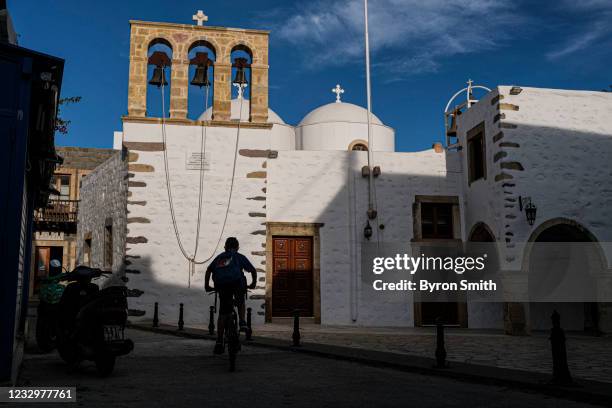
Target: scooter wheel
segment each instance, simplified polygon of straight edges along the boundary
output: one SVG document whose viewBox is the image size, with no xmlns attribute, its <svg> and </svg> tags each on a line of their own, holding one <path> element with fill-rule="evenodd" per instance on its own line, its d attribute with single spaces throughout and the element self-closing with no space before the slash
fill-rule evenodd
<svg viewBox="0 0 612 408">
<path fill-rule="evenodd" d="M 99 355 L 95 360 L 95 364 L 97 369 L 100 376 L 105 377 L 110 375 L 114 369 L 115 362 L 116 360 L 116 356 L 109 354 Z"/>
</svg>

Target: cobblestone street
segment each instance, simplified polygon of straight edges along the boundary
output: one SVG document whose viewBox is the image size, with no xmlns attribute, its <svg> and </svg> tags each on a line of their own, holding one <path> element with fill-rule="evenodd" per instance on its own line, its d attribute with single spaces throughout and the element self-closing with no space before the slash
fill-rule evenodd
<svg viewBox="0 0 612 408">
<path fill-rule="evenodd" d="M 69 370 L 56 353 L 26 355 L 20 378 L 20 386 L 76 386 L 77 403 L 69 406 L 96 407 L 168 407 L 172 406 L 249 407 L 352 407 L 361 406 L 384 407 L 412 406 L 425 407 L 534 407 L 586 407 L 590 405 L 497 386 L 468 383 L 439 377 L 416 374 L 286 351 L 244 346 L 238 357 L 238 371 L 229 374 L 227 356 L 213 356 L 211 341 L 177 337 L 140 331 L 128 330 L 128 334 L 135 342 L 135 352 L 118 360 L 115 372 L 108 378 L 99 378 L 92 363 L 82 363 L 76 370 Z M 10 406 L 31 406 L 31 404 L 11 404 Z M 58 406 L 50 403 L 46 407 Z"/>
</svg>

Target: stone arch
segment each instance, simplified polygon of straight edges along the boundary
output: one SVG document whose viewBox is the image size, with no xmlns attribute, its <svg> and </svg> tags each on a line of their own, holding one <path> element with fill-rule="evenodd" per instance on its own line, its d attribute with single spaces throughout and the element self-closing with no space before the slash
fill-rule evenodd
<svg viewBox="0 0 612 408">
<path fill-rule="evenodd" d="M 490 227 L 484 222 L 480 221 L 473 224 L 467 237 L 467 242 L 465 243 L 466 253 L 473 257 L 480 257 L 486 254 L 485 267 L 483 271 L 475 271 L 470 275 L 470 279 L 476 280 L 481 279 L 485 280 L 492 279 L 497 282 L 500 282 L 500 276 L 499 272 L 500 264 L 500 248 L 495 235 Z M 471 327 L 488 327 L 503 328 L 505 320 L 505 310 L 507 310 L 507 304 L 501 302 L 497 296 L 492 293 L 492 299 L 487 300 L 479 296 L 476 301 L 469 292 L 466 296 L 468 301 L 467 308 L 467 313 Z"/>
<path fill-rule="evenodd" d="M 185 71 L 187 78 L 183 85 L 186 87 L 184 94 L 186 99 L 186 117 L 191 120 L 197 120 L 208 108 L 212 107 L 215 96 L 216 89 L 215 85 L 217 70 L 215 66 L 218 59 L 219 47 L 215 41 L 204 36 L 200 35 L 195 35 L 185 42 L 185 54 L 184 58 L 185 64 Z M 213 62 L 206 68 L 209 82 L 212 86 L 196 88 L 190 84 L 196 73 L 196 66 L 191 64 L 192 58 L 195 58 L 199 52 L 206 52 L 208 59 Z"/>
<path fill-rule="evenodd" d="M 364 150 L 362 149 L 356 149 L 354 148 L 360 145 L 361 145 L 365 147 L 365 150 L 363 151 L 367 151 L 369 149 L 368 144 L 368 142 L 362 139 L 356 139 L 351 142 L 348 147 L 348 151 L 359 150 Z"/>
<path fill-rule="evenodd" d="M 262 64 L 260 53 L 254 45 L 248 41 L 241 39 L 237 39 L 227 44 L 223 57 L 223 62 L 231 63 L 231 54 L 235 51 L 243 51 L 250 55 L 251 60 L 251 64 Z"/>
<path fill-rule="evenodd" d="M 597 237 L 581 224 L 574 220 L 562 217 L 557 217 L 541 223 L 534 229 L 527 241 L 523 252 L 522 265 L 522 271 L 529 271 L 529 258 L 531 251 L 533 248 L 533 244 L 543 232 L 555 226 L 564 225 L 575 228 L 591 240 L 589 241 L 597 244 L 597 251 L 601 265 L 605 266 L 607 265 L 607 261 L 606 257 Z"/>
<path fill-rule="evenodd" d="M 531 329 L 546 329 L 551 326 L 550 319 L 553 309 L 560 312 L 563 326 L 570 330 L 599 331 L 602 325 L 600 320 L 604 313 L 605 304 L 597 303 L 597 289 L 599 276 L 607 267 L 606 257 L 597 237 L 583 225 L 574 220 L 562 217 L 557 217 L 541 223 L 530 235 L 523 252 L 522 269 L 528 280 L 528 289 L 532 302 L 529 307 L 529 318 Z M 560 287 L 564 296 L 559 300 L 540 300 L 549 299 L 549 294 L 553 293 Z M 566 299 L 567 294 L 581 293 L 580 298 Z M 537 245 L 537 243 L 560 243 L 553 246 Z M 589 243 L 582 248 L 571 243 Z"/>
<path fill-rule="evenodd" d="M 474 224 L 470 230 L 470 232 L 468 235 L 468 240 L 474 242 L 496 242 L 496 237 L 492 230 L 486 223 L 479 221 Z M 481 240 L 488 234 L 491 240 L 490 241 L 486 240 Z M 475 240 L 476 237 L 478 237 L 478 240 Z"/>
<path fill-rule="evenodd" d="M 158 35 L 149 35 L 144 42 L 148 46 L 143 50 L 146 58 L 150 49 L 154 46 L 158 44 L 162 44 L 167 46 L 171 49 L 174 59 L 174 55 L 178 49 L 178 45 L 174 41 L 174 40 L 169 37 L 162 36 Z"/>
<path fill-rule="evenodd" d="M 143 86 L 144 94 L 144 101 L 146 116 L 150 116 L 151 111 L 148 105 L 148 89 L 150 85 L 148 83 L 149 79 L 149 66 L 148 62 L 149 54 L 155 45 L 162 45 L 168 48 L 170 53 L 169 58 L 172 62 L 171 66 L 167 67 L 168 74 L 166 78 L 169 82 L 167 89 L 165 98 L 167 98 L 167 108 L 170 106 L 172 89 L 175 85 L 172 80 L 175 69 L 174 66 L 174 62 L 177 57 L 176 55 L 178 47 L 172 38 L 161 35 L 150 35 L 145 39 L 144 44 L 146 44 L 144 51 L 143 62 L 144 60 L 144 82 Z"/>
<path fill-rule="evenodd" d="M 217 60 L 220 53 L 221 49 L 217 42 L 213 39 L 202 36 L 194 36 L 189 39 L 188 44 L 190 44 L 186 49 L 185 59 L 187 59 L 190 52 L 195 48 L 199 46 L 203 46 L 209 48 L 212 52 L 214 56 L 213 60 Z"/>
</svg>

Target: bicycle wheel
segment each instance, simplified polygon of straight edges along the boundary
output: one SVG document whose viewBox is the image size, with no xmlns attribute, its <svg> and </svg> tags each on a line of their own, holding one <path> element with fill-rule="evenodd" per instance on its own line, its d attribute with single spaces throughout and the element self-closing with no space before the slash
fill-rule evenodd
<svg viewBox="0 0 612 408">
<path fill-rule="evenodd" d="M 237 327 L 237 319 L 234 311 L 227 320 L 226 329 L 227 340 L 229 360 L 230 364 L 229 371 L 234 373 L 235 369 L 236 357 L 239 347 L 239 341 Z"/>
</svg>

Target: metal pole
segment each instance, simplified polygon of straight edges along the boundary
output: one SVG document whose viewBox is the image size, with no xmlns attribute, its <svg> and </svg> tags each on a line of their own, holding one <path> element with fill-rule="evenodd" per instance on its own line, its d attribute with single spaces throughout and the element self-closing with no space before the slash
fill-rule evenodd
<svg viewBox="0 0 612 408">
<path fill-rule="evenodd" d="M 209 326 L 208 324 L 209 333 L 210 335 L 214 335 L 215 329 L 215 325 L 214 320 L 215 316 L 215 308 L 214 306 L 210 306 L 209 319 Z"/>
<path fill-rule="evenodd" d="M 155 302 L 154 307 L 153 325 L 153 327 L 157 327 L 159 326 L 158 309 L 158 302 Z"/>
<path fill-rule="evenodd" d="M 247 314 L 246 319 L 247 319 L 246 324 L 247 322 L 246 340 L 248 341 L 252 340 L 252 308 L 248 306 L 247 310 Z"/>
<path fill-rule="evenodd" d="M 369 191 L 368 195 L 368 210 L 373 210 L 373 175 L 371 163 L 372 163 L 372 149 L 373 151 L 371 119 L 372 114 L 371 97 L 370 61 L 369 40 L 368 17 L 368 1 L 364 0 L 365 31 L 365 48 L 366 70 L 367 104 L 367 109 L 368 113 L 367 117 L 368 133 L 368 150 L 367 152 L 369 173 L 368 180 L 368 187 Z"/>
<path fill-rule="evenodd" d="M 180 303 L 180 307 L 178 325 L 178 330 L 183 330 L 184 326 L 184 321 L 183 316 L 184 311 L 183 310 L 183 303 Z"/>
<path fill-rule="evenodd" d="M 563 385 L 567 385 L 572 383 L 572 378 L 568 367 L 565 335 L 563 330 L 560 325 L 560 315 L 555 309 L 551 317 L 553 326 L 551 330 L 550 338 L 553 363 L 553 383 Z"/>
<path fill-rule="evenodd" d="M 294 324 L 292 338 L 294 347 L 299 347 L 300 345 L 300 340 L 301 336 L 300 335 L 299 322 L 299 318 L 300 314 L 298 309 L 294 310 Z"/>
</svg>

